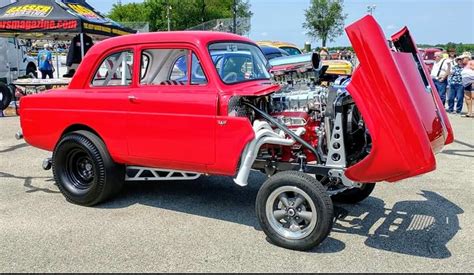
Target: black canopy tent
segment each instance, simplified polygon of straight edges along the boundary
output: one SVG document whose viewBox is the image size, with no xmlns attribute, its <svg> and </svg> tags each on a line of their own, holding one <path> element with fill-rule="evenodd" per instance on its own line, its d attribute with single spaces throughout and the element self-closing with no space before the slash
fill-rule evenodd
<svg viewBox="0 0 474 275">
<path fill-rule="evenodd" d="M 125 27 L 103 16 L 92 7 L 84 0 L 19 0 L 0 9 L 0 36 L 14 36 L 22 38 L 50 39 L 63 40 L 69 39 L 77 34 L 84 33 L 98 40 L 108 37 L 135 33 L 136 31 Z"/>
<path fill-rule="evenodd" d="M 81 46 L 81 56 L 84 57 L 84 33 L 96 40 L 101 40 L 109 37 L 136 33 L 136 31 L 125 27 L 103 16 L 92 7 L 84 0 L 19 0 L 0 9 L 0 36 L 7 37 L 15 37 L 21 39 L 69 40 L 79 34 Z"/>
</svg>

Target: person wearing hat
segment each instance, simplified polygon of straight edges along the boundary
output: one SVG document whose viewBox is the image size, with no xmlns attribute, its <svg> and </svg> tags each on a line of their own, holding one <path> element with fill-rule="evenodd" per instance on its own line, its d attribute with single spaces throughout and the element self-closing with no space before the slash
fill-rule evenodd
<svg viewBox="0 0 474 275">
<path fill-rule="evenodd" d="M 461 73 L 464 67 L 463 58 L 465 57 L 462 55 L 454 58 L 455 65 L 452 68 L 449 76 L 450 90 L 448 100 L 448 113 L 454 113 L 454 111 L 458 114 L 461 114 L 462 109 L 463 105 L 464 93 L 464 89 L 462 83 L 462 78 Z M 454 110 L 454 105 L 456 99 L 456 109 Z"/>
<path fill-rule="evenodd" d="M 464 117 L 474 117 L 473 109 L 474 101 L 474 60 L 471 60 L 471 56 L 470 52 L 466 52 L 462 54 L 462 59 L 465 66 L 461 73 L 462 78 L 462 82 L 464 89 L 464 100 L 466 104 L 467 108 L 467 113 Z"/>
<path fill-rule="evenodd" d="M 443 109 L 446 102 L 447 79 L 450 73 L 450 64 L 447 59 L 443 58 L 443 52 L 439 51 L 434 53 L 435 61 L 432 68 L 431 72 L 431 76 L 435 85 L 443 105 Z"/>
<path fill-rule="evenodd" d="M 326 48 L 322 48 L 319 53 L 321 61 L 322 60 L 328 60 L 330 59 L 328 50 Z"/>
<path fill-rule="evenodd" d="M 42 75 L 42 79 L 46 79 L 46 75 L 47 76 L 51 79 L 53 78 L 53 71 L 54 69 L 52 61 L 52 54 L 50 50 L 50 48 L 51 48 L 49 44 L 44 44 L 44 49 L 39 52 L 38 55 L 38 66 L 40 71 Z"/>
</svg>

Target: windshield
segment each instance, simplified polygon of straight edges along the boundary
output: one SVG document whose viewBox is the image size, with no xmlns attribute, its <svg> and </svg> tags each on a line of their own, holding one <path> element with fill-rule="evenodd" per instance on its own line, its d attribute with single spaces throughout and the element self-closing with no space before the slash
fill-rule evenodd
<svg viewBox="0 0 474 275">
<path fill-rule="evenodd" d="M 293 47 L 281 47 L 279 48 L 285 51 L 290 55 L 300 55 L 301 53 L 302 52 L 298 49 Z"/>
<path fill-rule="evenodd" d="M 230 43 L 217 43 L 209 45 L 209 51 L 218 74 L 223 82 L 227 84 L 231 84 L 254 80 L 269 79 L 270 75 L 267 70 L 267 62 L 260 49 L 256 46 L 249 44 L 228 42 Z"/>
</svg>

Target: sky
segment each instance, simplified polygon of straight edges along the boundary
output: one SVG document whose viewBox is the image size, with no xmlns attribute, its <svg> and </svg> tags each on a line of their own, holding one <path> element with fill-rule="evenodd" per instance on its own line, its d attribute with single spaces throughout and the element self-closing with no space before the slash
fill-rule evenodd
<svg viewBox="0 0 474 275">
<path fill-rule="evenodd" d="M 452 42 L 474 43 L 474 0 L 344 0 L 344 11 L 347 15 L 345 25 L 349 24 L 367 14 L 367 6 L 375 5 L 374 16 L 381 26 L 386 35 L 389 36 L 404 26 L 408 26 L 417 44 L 432 44 Z M 313 46 L 320 46 L 321 42 L 306 36 L 302 25 L 304 21 L 304 12 L 309 6 L 310 0 L 250 0 L 251 9 L 254 14 L 252 18 L 252 26 L 250 38 L 254 40 L 277 40 L 295 43 L 301 47 L 307 42 L 311 42 Z M 112 5 L 117 0 L 86 0 L 100 12 L 106 13 L 111 9 Z M 333 42 L 329 42 L 327 46 L 346 46 L 350 44 L 344 33 Z M 143 2 L 138 0 L 122 0 L 122 3 L 137 2 Z"/>
</svg>

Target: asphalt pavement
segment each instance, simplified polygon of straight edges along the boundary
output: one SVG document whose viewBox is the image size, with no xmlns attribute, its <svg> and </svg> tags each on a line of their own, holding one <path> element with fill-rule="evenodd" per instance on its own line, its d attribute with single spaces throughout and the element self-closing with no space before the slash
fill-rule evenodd
<svg viewBox="0 0 474 275">
<path fill-rule="evenodd" d="M 19 128 L 19 117 L 0 117 L 0 272 L 242 272 L 473 272 L 474 216 L 474 119 L 449 115 L 455 130 L 455 142 L 445 148 L 444 152 L 437 155 L 437 171 L 396 183 L 379 183 L 370 198 L 356 205 L 335 205 L 339 219 L 329 237 L 321 245 L 309 252 L 299 252 L 280 248 L 268 242 L 256 219 L 254 205 L 259 186 L 266 179 L 260 173 L 252 173 L 249 187 L 241 188 L 226 177 L 202 177 L 194 181 L 182 182 L 128 183 L 118 197 L 111 201 L 92 208 L 77 206 L 67 202 L 54 184 L 51 171 L 43 171 L 40 162 L 51 153 L 31 147 L 13 136 Z"/>
</svg>

